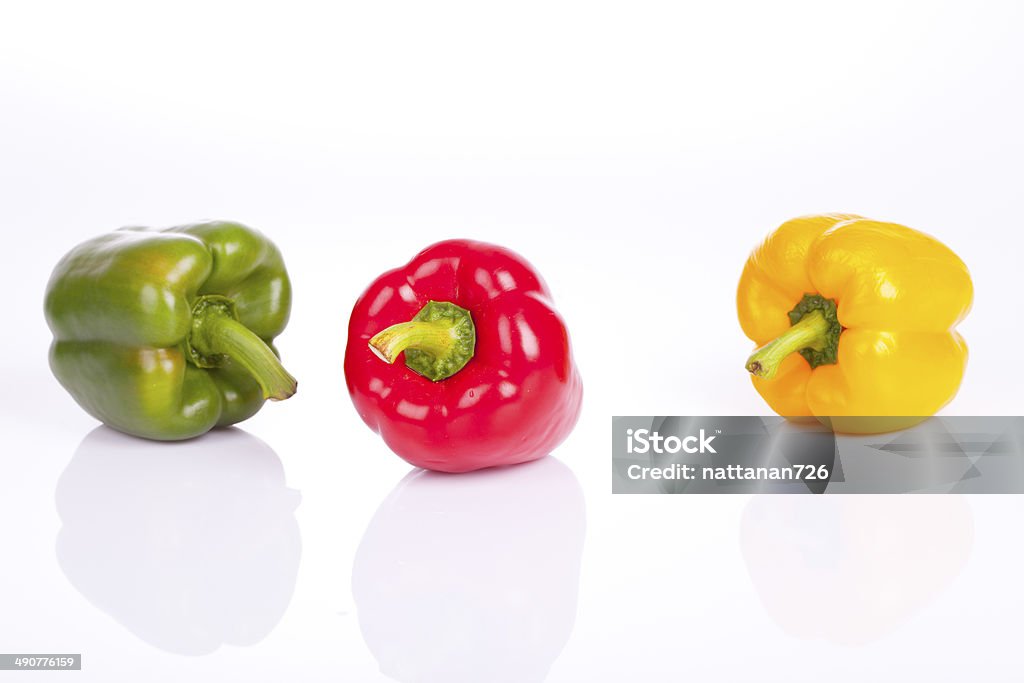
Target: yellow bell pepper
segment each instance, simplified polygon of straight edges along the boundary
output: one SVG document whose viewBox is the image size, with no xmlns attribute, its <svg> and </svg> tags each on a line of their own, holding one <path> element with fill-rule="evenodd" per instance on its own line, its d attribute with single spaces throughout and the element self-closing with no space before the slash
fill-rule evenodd
<svg viewBox="0 0 1024 683">
<path fill-rule="evenodd" d="M 757 391 L 778 414 L 795 419 L 818 418 L 838 431 L 870 433 L 907 427 L 933 415 L 953 398 L 959 388 L 967 362 L 967 345 L 954 328 L 968 313 L 974 294 L 969 271 L 960 258 L 941 242 L 921 232 L 896 224 L 879 222 L 844 213 L 805 216 L 784 223 L 752 252 L 743 270 L 737 293 L 738 316 L 744 333 L 759 346 L 745 364 Z"/>
</svg>

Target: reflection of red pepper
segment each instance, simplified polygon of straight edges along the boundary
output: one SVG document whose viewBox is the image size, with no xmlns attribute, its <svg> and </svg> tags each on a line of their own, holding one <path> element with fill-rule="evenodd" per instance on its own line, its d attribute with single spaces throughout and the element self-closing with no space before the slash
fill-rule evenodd
<svg viewBox="0 0 1024 683">
<path fill-rule="evenodd" d="M 583 388 L 574 363 L 567 331 L 540 276 L 519 256 L 499 246 L 463 240 L 450 240 L 428 247 L 405 266 L 388 272 L 373 282 L 356 303 L 350 320 L 345 366 L 347 386 L 362 420 L 381 435 L 392 450 L 414 465 L 435 471 L 460 472 L 530 461 L 546 455 L 568 435 L 579 416 Z M 404 350 L 404 363 L 394 362 Z"/>
</svg>

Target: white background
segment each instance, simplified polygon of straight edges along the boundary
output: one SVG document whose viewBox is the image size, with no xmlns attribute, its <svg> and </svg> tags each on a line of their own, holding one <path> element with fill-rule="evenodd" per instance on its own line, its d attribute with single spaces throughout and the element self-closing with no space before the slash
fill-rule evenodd
<svg viewBox="0 0 1024 683">
<path fill-rule="evenodd" d="M 741 368 L 750 346 L 735 321 L 735 284 L 750 247 L 785 218 L 815 211 L 844 211 L 907 224 L 940 237 L 970 265 L 976 288 L 975 310 L 961 328 L 972 350 L 966 380 L 947 414 L 1020 414 L 1015 352 L 1024 329 L 1019 313 L 1024 97 L 1024 6 L 1011 2 L 890 2 L 500 3 L 4 3 L 0 8 L 0 203 L 5 245 L 0 485 L 0 652 L 82 652 L 81 680 L 521 681 L 660 680 L 1009 680 L 1019 674 L 1022 550 L 1020 497 L 877 498 L 611 497 L 607 438 L 612 414 L 754 414 L 766 411 Z M 41 298 L 51 267 L 75 243 L 126 224 L 165 226 L 203 218 L 231 218 L 264 230 L 283 248 L 295 287 L 292 322 L 277 344 L 301 391 L 232 431 L 175 449 L 125 440 L 96 427 L 49 376 Z M 570 328 L 586 391 L 579 427 L 548 463 L 462 479 L 400 481 L 409 470 L 357 418 L 344 389 L 342 355 L 350 306 L 369 280 L 435 240 L 459 236 L 498 242 L 524 253 L 543 273 Z"/>
</svg>

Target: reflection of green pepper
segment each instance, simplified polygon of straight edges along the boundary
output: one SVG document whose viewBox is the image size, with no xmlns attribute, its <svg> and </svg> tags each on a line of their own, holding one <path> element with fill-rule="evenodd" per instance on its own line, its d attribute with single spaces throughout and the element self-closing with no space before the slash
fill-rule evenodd
<svg viewBox="0 0 1024 683">
<path fill-rule="evenodd" d="M 265 399 L 284 400 L 295 392 L 296 382 L 281 365 L 270 341 L 284 329 L 290 312 L 291 287 L 279 250 L 261 234 L 238 223 L 210 222 L 154 231 L 132 227 L 93 239 L 76 247 L 58 263 L 48 284 L 45 305 L 47 320 L 55 338 L 50 353 L 51 368 L 60 382 L 86 411 L 115 429 L 157 440 L 181 440 L 247 419 L 259 410 Z"/>
</svg>

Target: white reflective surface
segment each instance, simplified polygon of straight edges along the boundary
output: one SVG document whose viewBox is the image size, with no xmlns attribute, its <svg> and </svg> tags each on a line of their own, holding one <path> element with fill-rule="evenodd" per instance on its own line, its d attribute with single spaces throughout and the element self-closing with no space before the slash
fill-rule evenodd
<svg viewBox="0 0 1024 683">
<path fill-rule="evenodd" d="M 204 656 L 225 644 L 246 646 L 261 642 L 280 620 L 293 594 L 301 553 L 300 532 L 293 513 L 301 500 L 298 492 L 287 488 L 280 459 L 265 443 L 239 429 L 219 430 L 203 440 L 174 444 L 146 442 L 100 426 L 85 437 L 57 484 L 56 503 L 62 526 L 56 540 L 57 563 L 71 584 L 91 603 L 114 618 L 135 636 L 169 653 Z"/>
<path fill-rule="evenodd" d="M 8 651 L 82 652 L 83 680 L 430 681 L 751 680 L 793 681 L 866 680 L 881 666 L 897 681 L 1005 680 L 1016 659 L 1017 615 L 1024 606 L 1024 552 L 1015 539 L 1024 507 L 1020 496 L 610 496 L 604 418 L 583 418 L 570 469 L 559 456 L 511 469 L 452 476 L 419 472 L 378 451 L 369 433 L 356 454 L 309 442 L 297 449 L 263 417 L 252 422 L 267 438 L 237 428 L 183 444 L 152 444 L 121 436 L 59 408 L 70 426 L 48 432 L 17 425 L 8 432 L 23 445 L 9 460 L 0 511 L 9 549 L 0 568 L 0 641 Z M 29 451 L 27 443 L 68 448 L 63 459 L 49 450 Z M 294 432 L 309 423 L 290 418 Z"/>
<path fill-rule="evenodd" d="M 753 498 L 743 512 L 740 537 L 744 556 L 753 585 L 769 616 L 788 634 L 805 639 L 822 639 L 841 645 L 863 645 L 876 641 L 898 629 L 933 601 L 937 600 L 963 572 L 974 545 L 974 513 L 964 496 L 918 496 L 855 495 L 826 497 L 760 496 Z"/>
<path fill-rule="evenodd" d="M 352 589 L 362 635 L 384 674 L 403 682 L 543 681 L 570 636 L 576 616 L 580 564 L 585 528 L 583 493 L 571 471 L 553 457 L 516 467 L 455 476 L 420 471 L 408 474 L 381 504 L 360 542 L 353 568 Z"/>
</svg>

